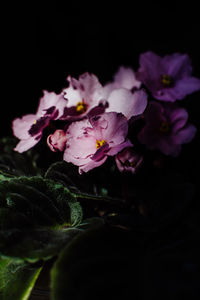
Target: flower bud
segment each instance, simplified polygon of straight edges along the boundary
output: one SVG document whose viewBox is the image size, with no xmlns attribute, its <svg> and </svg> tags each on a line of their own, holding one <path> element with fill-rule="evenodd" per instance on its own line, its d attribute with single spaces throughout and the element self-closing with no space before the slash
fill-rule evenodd
<svg viewBox="0 0 200 300">
<path fill-rule="evenodd" d="M 64 151 L 67 139 L 66 134 L 64 130 L 56 130 L 53 134 L 49 135 L 47 139 L 47 143 L 49 147 L 53 152 L 60 151 Z"/>
<path fill-rule="evenodd" d="M 143 161 L 143 157 L 139 154 L 134 151 L 132 147 L 127 147 L 129 148 L 126 148 L 115 156 L 115 158 L 116 164 L 121 173 L 122 172 L 130 172 L 134 175 L 141 165 Z"/>
</svg>

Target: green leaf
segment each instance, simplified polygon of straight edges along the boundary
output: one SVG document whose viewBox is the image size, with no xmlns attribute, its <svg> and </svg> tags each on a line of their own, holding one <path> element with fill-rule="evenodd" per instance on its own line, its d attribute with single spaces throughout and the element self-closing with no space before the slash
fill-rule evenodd
<svg viewBox="0 0 200 300">
<path fill-rule="evenodd" d="M 35 261 L 39 259 L 48 259 L 58 253 L 62 247 L 74 237 L 79 231 L 79 229 L 73 228 L 81 223 L 82 217 L 82 210 L 74 194 L 70 192 L 67 188 L 50 180 L 36 176 L 34 177 L 20 177 L 0 182 L 0 253 L 5 256 L 15 257 L 31 261 Z"/>
<path fill-rule="evenodd" d="M 42 268 L 41 266 L 38 266 L 20 262 L 18 262 L 9 258 L 7 259 L 0 259 L 0 300 L 24 300 L 28 299 L 35 282 L 39 275 Z"/>
<path fill-rule="evenodd" d="M 34 150 L 30 150 L 25 153 L 21 154 L 15 151 L 14 150 L 15 147 L 17 143 L 17 138 L 5 137 L 0 140 L 0 180 L 4 180 L 6 178 L 11 178 L 9 177 L 28 175 L 28 176 L 35 175 L 39 174 L 40 170 L 37 166 L 38 154 Z"/>
<path fill-rule="evenodd" d="M 52 164 L 46 172 L 45 177 L 61 183 L 66 186 L 72 191 L 86 193 L 97 196 L 119 198 L 121 195 L 121 176 L 120 172 L 114 172 L 110 166 L 105 164 L 101 168 L 97 168 L 87 173 L 79 174 L 77 166 L 73 165 L 74 164 L 63 162 L 57 162 Z"/>
<path fill-rule="evenodd" d="M 133 286 L 133 279 L 130 275 L 134 272 L 139 273 L 140 271 L 139 258 L 142 251 L 138 246 L 137 235 L 132 232 L 124 231 L 120 229 L 112 228 L 105 226 L 93 230 L 89 230 L 77 236 L 60 254 L 51 271 L 51 278 L 52 300 L 77 299 L 75 300 L 94 299 L 98 300 L 103 299 L 132 299 L 138 285 L 136 281 Z"/>
</svg>

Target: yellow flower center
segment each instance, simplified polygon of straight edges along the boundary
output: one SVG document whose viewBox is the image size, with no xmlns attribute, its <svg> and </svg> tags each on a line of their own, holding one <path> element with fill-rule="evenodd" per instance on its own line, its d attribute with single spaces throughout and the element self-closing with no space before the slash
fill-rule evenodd
<svg viewBox="0 0 200 300">
<path fill-rule="evenodd" d="M 162 74 L 162 79 L 161 80 L 162 84 L 166 86 L 170 86 L 171 85 L 173 81 L 171 77 L 169 75 L 165 74 L 163 76 Z"/>
<path fill-rule="evenodd" d="M 96 140 L 96 148 L 99 149 L 101 147 L 105 144 L 106 144 L 106 141 L 104 140 Z"/>
<path fill-rule="evenodd" d="M 124 162 L 125 167 L 126 166 L 127 167 L 135 167 L 136 165 L 137 164 L 133 161 L 134 162 L 131 162 L 127 160 Z"/>
<path fill-rule="evenodd" d="M 36 124 L 37 122 L 37 120 L 33 120 L 35 121 L 32 123 Z"/>
<path fill-rule="evenodd" d="M 81 101 L 77 103 L 76 107 L 76 111 L 81 114 L 82 113 L 86 112 L 87 108 L 87 105 L 82 101 Z"/>
<path fill-rule="evenodd" d="M 169 133 L 170 129 L 170 126 L 168 122 L 164 121 L 163 121 L 160 126 L 159 131 L 162 133 L 166 133 L 164 134 Z"/>
</svg>

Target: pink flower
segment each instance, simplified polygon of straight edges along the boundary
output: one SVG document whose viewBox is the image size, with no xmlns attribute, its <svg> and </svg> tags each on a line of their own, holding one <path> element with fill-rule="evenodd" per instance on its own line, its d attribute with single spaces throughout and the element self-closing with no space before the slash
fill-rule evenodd
<svg viewBox="0 0 200 300">
<path fill-rule="evenodd" d="M 56 130 L 54 133 L 54 134 L 49 135 L 47 139 L 47 143 L 50 149 L 54 152 L 59 151 L 64 151 L 67 139 L 66 134 L 64 130 Z"/>
<path fill-rule="evenodd" d="M 12 124 L 13 134 L 21 141 L 17 145 L 14 150 L 21 153 L 29 149 L 38 143 L 42 136 L 42 132 L 45 127 L 49 124 L 50 120 L 55 120 L 60 118 L 63 114 L 64 108 L 66 105 L 66 101 L 61 93 L 58 95 L 53 92 L 44 91 L 44 95 L 40 100 L 39 106 L 36 114 L 32 114 L 26 115 L 21 118 L 15 119 Z"/>
<path fill-rule="evenodd" d="M 116 89 L 112 91 L 107 100 L 108 104 L 108 108 L 106 108 L 106 112 L 116 112 L 121 113 L 129 120 L 131 117 L 139 115 L 143 113 L 147 105 L 147 95 L 144 90 L 140 90 L 133 92 L 130 91 L 124 88 L 120 88 L 122 89 Z"/>
<path fill-rule="evenodd" d="M 167 55 L 163 57 L 161 57 L 150 51 L 140 55 L 140 67 L 138 73 L 138 77 L 147 87 L 151 92 L 154 97 L 159 100 L 173 102 L 180 100 L 187 96 L 187 95 L 199 90 L 200 90 L 200 79 L 196 78 L 192 76 L 192 66 L 191 61 L 188 55 L 184 54 L 175 53 L 171 55 Z"/>
<path fill-rule="evenodd" d="M 120 67 L 118 71 L 114 77 L 114 81 L 105 85 L 104 88 L 104 98 L 107 100 L 108 106 L 106 109 L 106 112 L 115 112 L 122 113 L 129 120 L 132 116 L 136 116 L 143 113 L 147 105 L 147 95 L 144 90 L 137 90 L 141 86 L 141 82 L 137 80 L 133 71 L 131 68 Z M 136 91 L 132 91 L 135 87 Z"/>
<path fill-rule="evenodd" d="M 72 163 L 79 166 L 79 173 L 87 172 L 92 169 L 101 165 L 106 161 L 107 157 L 115 155 L 126 147 L 132 146 L 131 142 L 127 138 L 128 128 L 128 124 L 126 118 L 121 114 L 113 112 L 110 112 L 77 122 L 72 123 L 69 127 L 67 131 L 67 141 L 66 148 L 64 154 L 64 160 Z"/>
<path fill-rule="evenodd" d="M 133 174 L 135 174 L 140 167 L 143 161 L 143 157 L 137 153 L 133 150 L 133 147 L 130 147 L 126 148 L 117 154 L 115 157 L 116 164 L 118 168 L 121 172 L 130 172 Z"/>
<path fill-rule="evenodd" d="M 118 89 L 124 88 L 128 90 L 131 90 L 135 88 L 138 89 L 141 87 L 141 83 L 140 81 L 136 79 L 136 76 L 134 72 L 131 68 L 121 66 L 118 70 L 116 74 L 114 76 L 113 82 L 111 82 L 105 85 L 104 88 L 104 97 L 107 99 L 110 94 L 113 90 Z"/>
<path fill-rule="evenodd" d="M 80 75 L 78 80 L 69 76 L 67 79 L 69 83 L 69 87 L 63 90 L 64 96 L 67 100 L 67 106 L 61 119 L 75 120 L 79 120 L 86 116 L 90 111 L 93 108 L 99 105 L 100 101 L 103 97 L 102 88 L 101 83 L 100 85 L 98 78 L 93 74 L 85 73 Z"/>
<path fill-rule="evenodd" d="M 189 143 L 194 137 L 196 133 L 196 128 L 192 125 L 187 123 L 188 119 L 188 114 L 186 110 L 175 105 L 171 103 L 165 103 L 151 102 L 148 107 L 144 115 L 146 123 L 144 127 L 141 131 L 138 136 L 140 142 L 146 145 L 147 148 L 151 150 L 156 149 L 162 152 L 163 154 L 168 155 L 176 156 L 180 153 L 182 144 Z"/>
</svg>

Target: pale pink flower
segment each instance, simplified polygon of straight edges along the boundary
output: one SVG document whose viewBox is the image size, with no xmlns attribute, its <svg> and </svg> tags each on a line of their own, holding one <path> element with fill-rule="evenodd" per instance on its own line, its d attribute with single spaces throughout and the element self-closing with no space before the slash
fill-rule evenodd
<svg viewBox="0 0 200 300">
<path fill-rule="evenodd" d="M 21 153 L 31 148 L 38 143 L 42 136 L 42 132 L 45 127 L 49 124 L 50 120 L 56 120 L 60 118 L 63 114 L 64 108 L 66 105 L 66 101 L 63 96 L 63 94 L 58 95 L 53 92 L 44 91 L 44 95 L 40 100 L 39 106 L 36 114 L 30 114 L 26 115 L 21 118 L 16 118 L 12 124 L 13 134 L 20 140 L 14 150 Z"/>
<path fill-rule="evenodd" d="M 138 89 L 141 87 L 141 81 L 137 80 L 134 72 L 131 68 L 127 67 L 121 66 L 118 70 L 116 74 L 115 74 L 112 82 L 107 83 L 104 87 L 104 97 L 107 99 L 110 94 L 113 90 L 118 89 L 124 88 L 128 90 L 131 90 L 135 88 Z"/>
<path fill-rule="evenodd" d="M 62 119 L 71 120 L 79 120 L 86 116 L 91 110 L 100 104 L 103 99 L 102 86 L 97 77 L 93 74 L 85 73 L 80 75 L 78 80 L 70 76 L 69 75 L 67 79 L 69 83 L 69 87 L 63 90 L 64 96 L 67 100 L 67 105 L 64 112 Z"/>
<path fill-rule="evenodd" d="M 106 112 L 116 112 L 121 113 L 128 119 L 132 118 L 131 117 L 139 115 L 143 113 L 147 105 L 147 95 L 144 90 L 139 90 L 140 86 L 141 86 L 141 82 L 136 79 L 134 71 L 130 68 L 120 67 L 117 73 L 115 74 L 113 82 L 106 84 L 103 89 L 104 97 L 107 101 L 107 105 Z"/>
<path fill-rule="evenodd" d="M 128 123 L 125 117 L 121 114 L 114 112 L 109 112 L 111 113 L 106 113 L 87 119 L 77 122 L 73 122 L 69 127 L 67 131 L 67 139 L 66 148 L 64 154 L 64 160 L 72 163 L 79 166 L 79 173 L 87 172 L 90 170 L 103 164 L 109 156 L 113 156 L 126 147 L 132 146 L 131 142 L 127 139 L 128 129 Z"/>
</svg>

